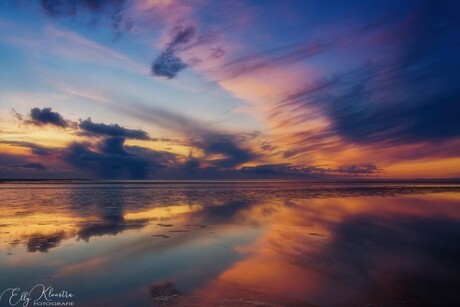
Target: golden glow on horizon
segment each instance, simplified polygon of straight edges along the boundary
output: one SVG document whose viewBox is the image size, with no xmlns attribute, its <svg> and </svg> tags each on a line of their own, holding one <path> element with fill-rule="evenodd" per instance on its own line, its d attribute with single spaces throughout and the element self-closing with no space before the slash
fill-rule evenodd
<svg viewBox="0 0 460 307">
<path fill-rule="evenodd" d="M 436 158 L 426 161 L 409 161 L 402 163 L 398 163 L 385 167 L 385 172 L 387 176 L 392 176 L 404 178 L 439 178 L 460 177 L 460 171 L 459 167 L 460 163 L 460 158 Z"/>
<path fill-rule="evenodd" d="M 32 154 L 31 153 L 31 151 L 29 149 L 21 147 L 5 144 L 0 143 L 0 152 L 5 153 L 3 154 L 20 155 L 24 155 L 24 156 Z"/>
<path fill-rule="evenodd" d="M 235 93 L 243 93 L 242 98 L 252 102 L 256 107 L 258 116 L 264 114 L 266 123 L 270 127 L 269 134 L 262 134 L 254 141 L 242 145 L 258 154 L 256 158 L 237 167 L 254 166 L 261 164 L 278 164 L 289 163 L 300 166 L 314 166 L 319 165 L 332 169 L 342 166 L 361 164 L 374 164 L 382 170 L 365 176 L 376 178 L 447 178 L 460 176 L 460 158 L 444 158 L 440 152 L 436 152 L 431 143 L 403 144 L 396 146 L 384 146 L 379 144 L 369 145 L 359 145 L 348 142 L 338 136 L 326 136 L 317 144 L 308 142 L 309 135 L 305 136 L 305 131 L 311 131 L 310 136 L 315 139 L 317 133 L 329 125 L 328 119 L 320 117 L 299 124 L 283 126 L 283 116 L 273 118 L 267 117 L 273 107 L 273 99 L 285 88 L 281 85 L 274 85 L 267 81 L 249 77 L 235 80 L 223 81 L 223 86 Z M 37 126 L 22 124 L 16 120 L 10 113 L 8 119 L 3 122 L 0 139 L 7 142 L 29 142 L 47 148 L 65 148 L 72 142 L 92 142 L 87 137 L 79 135 L 74 129 L 49 126 Z M 173 133 L 174 139 L 168 140 L 166 132 L 165 138 L 154 141 L 148 141 L 128 139 L 126 145 L 143 147 L 175 154 L 184 161 L 191 154 L 197 158 L 204 158 L 202 150 L 185 145 L 186 141 L 182 141 Z M 5 143 L 0 145 L 1 151 L 6 154 L 22 156 L 30 156 L 29 161 L 41 161 L 43 157 L 33 155 L 30 149 Z M 262 152 L 258 145 L 265 141 L 276 146 L 276 149 L 270 152 Z M 449 152 L 459 145 L 459 141 L 453 140 L 442 145 Z M 225 157 L 222 155 L 211 155 L 205 158 L 209 160 Z M 285 157 L 284 153 L 299 150 L 299 154 Z M 202 162 L 200 167 L 207 167 L 210 163 Z"/>
</svg>

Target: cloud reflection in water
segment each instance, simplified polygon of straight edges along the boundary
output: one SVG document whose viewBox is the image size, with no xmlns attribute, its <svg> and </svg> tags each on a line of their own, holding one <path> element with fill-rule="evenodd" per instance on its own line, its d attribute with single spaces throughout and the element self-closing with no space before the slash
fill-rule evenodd
<svg viewBox="0 0 460 307">
<path fill-rule="evenodd" d="M 7 279 L 0 279 L 0 287 L 10 287 L 7 282 L 14 279 L 24 287 L 37 280 L 75 290 L 84 305 L 109 304 L 115 306 L 127 306 L 131 303 L 150 304 L 158 298 L 150 297 L 152 286 L 170 284 L 178 291 L 171 304 L 210 306 L 222 304 L 267 304 L 271 306 L 341 306 L 365 304 L 391 304 L 402 307 L 405 302 L 418 305 L 453 304 L 460 300 L 456 290 L 460 284 L 458 262 L 460 250 L 456 244 L 460 238 L 460 196 L 458 187 L 402 186 L 332 186 L 314 187 L 303 184 L 262 184 L 256 183 L 215 185 L 204 183 L 195 185 L 155 186 L 139 183 L 114 187 L 110 185 L 61 185 L 31 186 L 2 185 L 2 202 L 11 204 L 0 216 L 0 245 L 2 249 L 0 271 Z M 39 251 L 48 253 L 27 253 Z"/>
</svg>

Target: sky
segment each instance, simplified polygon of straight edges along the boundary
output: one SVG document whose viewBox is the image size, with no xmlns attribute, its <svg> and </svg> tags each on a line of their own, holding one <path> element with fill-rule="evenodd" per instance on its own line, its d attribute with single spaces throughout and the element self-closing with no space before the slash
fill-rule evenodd
<svg viewBox="0 0 460 307">
<path fill-rule="evenodd" d="M 0 0 L 0 178 L 172 179 L 309 179 L 314 180 L 460 178 L 460 164 L 460 4 L 456 1 L 341 1 L 337 0 L 307 1 L 115 0 L 53 0 L 27 1 Z"/>
</svg>

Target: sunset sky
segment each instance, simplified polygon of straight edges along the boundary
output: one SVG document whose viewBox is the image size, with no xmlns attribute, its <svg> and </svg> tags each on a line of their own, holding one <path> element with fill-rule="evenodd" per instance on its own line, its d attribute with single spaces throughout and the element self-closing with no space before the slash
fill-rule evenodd
<svg viewBox="0 0 460 307">
<path fill-rule="evenodd" d="M 293 178 L 319 180 L 388 178 L 459 178 L 460 174 L 460 5 L 457 1 L 256 1 L 92 0 L 72 1 L 56 0 L 26 1 L 0 0 L 0 178 L 194 179 Z"/>
</svg>

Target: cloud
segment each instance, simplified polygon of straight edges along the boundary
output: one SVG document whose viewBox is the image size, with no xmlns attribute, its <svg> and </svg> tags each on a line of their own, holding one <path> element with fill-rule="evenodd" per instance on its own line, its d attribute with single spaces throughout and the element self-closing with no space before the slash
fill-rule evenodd
<svg viewBox="0 0 460 307">
<path fill-rule="evenodd" d="M 376 173 L 380 171 L 376 165 L 371 164 L 367 164 L 365 165 L 359 165 L 341 166 L 337 169 L 332 171 L 334 171 L 339 173 L 354 174 L 369 174 Z"/>
<path fill-rule="evenodd" d="M 14 108 L 10 110 L 10 113 L 16 120 L 23 121 L 23 117 L 22 114 L 18 113 Z"/>
<path fill-rule="evenodd" d="M 279 174 L 291 172 L 296 169 L 289 163 L 282 163 L 280 164 L 265 164 L 253 166 L 247 166 L 240 168 L 240 172 L 244 173 L 257 174 L 267 175 L 274 174 Z"/>
<path fill-rule="evenodd" d="M 96 123 L 92 122 L 91 118 L 80 121 L 79 126 L 80 129 L 91 134 L 98 135 L 102 135 L 114 137 L 124 137 L 129 139 L 150 140 L 148 133 L 142 130 L 133 130 L 125 128 L 117 124 L 109 124 L 109 125 L 102 123 Z"/>
<path fill-rule="evenodd" d="M 141 156 L 137 156 L 128 152 L 123 148 L 124 144 L 125 138 L 117 137 L 119 138 L 110 138 L 103 140 L 95 149 L 91 144 L 85 143 L 73 143 L 67 148 L 62 158 L 69 163 L 81 169 L 94 174 L 98 178 L 111 178 L 109 179 L 123 178 L 142 179 L 147 178 L 150 168 L 152 162 Z"/>
<path fill-rule="evenodd" d="M 226 168 L 232 168 L 250 161 L 258 157 L 255 153 L 245 145 L 244 140 L 241 135 L 228 133 L 214 129 L 203 123 L 177 113 L 170 112 L 163 109 L 151 106 L 145 106 L 139 105 L 135 108 L 120 108 L 124 111 L 139 119 L 149 122 L 153 121 L 160 126 L 181 134 L 186 138 L 183 145 L 191 146 L 201 150 L 205 156 L 201 162 L 206 162 L 217 167 Z"/>
<path fill-rule="evenodd" d="M 216 134 L 212 133 L 197 141 L 190 140 L 190 145 L 202 149 L 206 156 L 215 155 L 224 155 L 220 158 L 207 160 L 207 162 L 213 165 L 224 168 L 233 168 L 250 161 L 255 158 L 255 154 L 250 151 L 250 150 L 243 148 L 237 144 L 233 136 Z"/>
<path fill-rule="evenodd" d="M 397 145 L 424 142 L 438 142 L 460 137 L 460 122 L 457 114 L 460 114 L 460 89 L 458 85 L 460 81 L 460 61 L 456 54 L 460 53 L 460 24 L 455 21 L 460 9 L 455 2 L 426 2 L 409 16 L 398 24 L 385 25 L 386 43 L 389 51 L 359 67 L 348 71 L 319 79 L 280 101 L 275 111 L 288 114 L 292 126 L 324 115 L 331 123 L 322 132 L 326 137 L 337 135 L 352 143 Z"/>
<path fill-rule="evenodd" d="M 340 166 L 336 168 L 327 167 L 319 165 L 307 166 L 292 165 L 291 163 L 282 163 L 280 164 L 265 164 L 253 166 L 245 166 L 238 170 L 244 174 L 253 174 L 257 175 L 279 177 L 279 176 L 286 177 L 309 178 L 315 177 L 318 178 L 322 177 L 323 179 L 328 178 L 337 178 L 342 177 L 345 175 L 350 176 L 365 176 L 378 173 L 382 171 L 376 165 L 370 164 L 360 164 L 345 166 Z"/>
<path fill-rule="evenodd" d="M 57 233 L 50 235 L 46 235 L 36 234 L 30 237 L 27 242 L 27 251 L 30 252 L 36 252 L 38 251 L 44 253 L 48 253 L 49 249 L 54 248 L 59 246 L 61 241 L 64 239 L 64 233 L 62 232 L 57 232 Z"/>
<path fill-rule="evenodd" d="M 30 155 L 26 155 L 9 153 L 5 152 L 6 153 L 0 153 L 0 178 L 49 178 L 48 173 L 57 169 L 48 167 L 44 165 L 49 163 L 52 165 L 54 161 L 50 161 L 48 157 L 40 159 L 42 157 L 31 157 Z M 60 172 L 61 176 L 64 173 Z"/>
<path fill-rule="evenodd" d="M 169 79 L 176 77 L 178 73 L 188 67 L 177 54 L 174 50 L 168 49 L 164 49 L 161 53 L 154 61 L 151 67 L 151 72 L 153 76 L 161 77 L 165 77 Z"/>
<path fill-rule="evenodd" d="M 33 154 L 41 156 L 48 156 L 57 152 L 58 152 L 58 149 L 52 148 L 48 148 L 31 142 L 21 141 L 12 141 L 0 140 L 0 144 L 6 144 L 8 145 L 20 147 L 27 148 L 31 150 Z"/>
<path fill-rule="evenodd" d="M 90 225 L 85 226 L 80 229 L 77 234 L 77 240 L 81 239 L 88 243 L 91 237 L 99 237 L 107 235 L 114 236 L 119 234 L 127 230 L 136 229 L 141 229 L 147 225 L 147 221 L 145 220 L 126 221 L 122 219 L 121 220 L 111 221 L 105 221 L 101 223 Z"/>
<path fill-rule="evenodd" d="M 69 145 L 66 149 L 62 149 L 61 159 L 87 174 L 97 178 L 114 179 L 142 179 L 151 178 L 158 169 L 177 167 L 180 163 L 177 154 L 160 151 L 138 146 L 125 146 L 125 137 L 109 137 L 99 141 L 95 144 L 87 143 L 80 143 L 76 142 Z"/>
<path fill-rule="evenodd" d="M 63 117 L 62 115 L 57 112 L 53 112 L 51 107 L 43 108 L 44 109 L 36 108 L 31 109 L 29 116 L 29 119 L 24 122 L 38 126 L 52 125 L 63 128 L 67 127 L 69 124 Z"/>
<path fill-rule="evenodd" d="M 249 54 L 235 59 L 225 64 L 217 69 L 217 73 L 222 76 L 221 79 L 224 80 L 235 79 L 242 76 L 263 71 L 268 69 L 281 68 L 302 61 L 309 59 L 326 51 L 328 46 L 327 44 L 320 42 L 306 42 L 288 45 L 265 51 Z"/>
<path fill-rule="evenodd" d="M 32 108 L 27 120 L 24 120 L 22 115 L 13 110 L 15 118 L 22 120 L 27 124 L 32 124 L 38 126 L 52 125 L 60 127 L 68 127 L 76 130 L 79 129 L 83 132 L 79 134 L 90 136 L 101 136 L 122 137 L 130 139 L 147 140 L 155 141 L 156 139 L 151 139 L 146 131 L 139 129 L 135 130 L 126 128 L 117 124 L 113 124 L 95 123 L 89 118 L 79 121 L 79 123 L 64 119 L 62 115 L 57 112 L 53 112 L 51 108 Z M 27 147 L 32 143 L 20 142 L 10 142 L 10 145 L 13 145 Z"/>
<path fill-rule="evenodd" d="M 107 10 L 114 7 L 120 7 L 126 0 L 104 1 L 81 0 L 79 1 L 53 0 L 41 0 L 40 3 L 43 9 L 48 13 L 53 16 L 58 16 L 67 15 L 71 16 L 84 11 L 89 11 L 97 13 L 101 13 L 102 11 Z"/>
<path fill-rule="evenodd" d="M 203 208 L 191 214 L 191 218 L 198 219 L 205 221 L 210 224 L 220 224 L 232 222 L 238 222 L 238 219 L 244 219 L 244 217 L 239 217 L 239 214 L 243 211 L 249 209 L 257 203 L 243 197 L 239 197 L 239 199 L 235 200 L 231 200 L 221 204 L 203 206 Z"/>
<path fill-rule="evenodd" d="M 159 56 L 154 60 L 151 66 L 151 72 L 153 76 L 164 77 L 171 79 L 177 76 L 177 74 L 188 66 L 178 55 L 179 52 L 183 46 L 190 42 L 195 35 L 195 28 L 192 26 L 184 26 L 180 20 L 172 30 L 170 40 L 163 49 Z"/>
<path fill-rule="evenodd" d="M 45 170 L 46 168 L 43 164 L 35 162 L 31 162 L 23 165 L 19 165 L 19 167 L 27 168 L 31 169 L 40 170 Z"/>
<path fill-rule="evenodd" d="M 151 67 L 151 75 L 158 77 L 164 77 L 168 79 L 175 78 L 179 72 L 191 66 L 194 66 L 203 62 L 204 60 L 195 56 L 191 57 L 188 61 L 184 61 L 180 54 L 195 47 L 203 45 L 208 45 L 215 41 L 218 37 L 217 33 L 213 32 L 197 35 L 195 26 L 185 26 L 182 20 L 178 20 L 175 26 L 170 32 L 170 38 L 159 55 L 153 60 Z M 225 55 L 225 52 L 220 46 L 209 48 L 209 55 L 205 59 L 206 60 L 215 60 Z"/>
<path fill-rule="evenodd" d="M 137 156 L 141 156 L 151 161 L 154 161 L 155 168 L 164 168 L 166 169 L 176 167 L 181 163 L 180 158 L 181 156 L 171 152 L 154 150 L 147 148 L 139 146 L 125 146 L 126 150 L 132 154 Z"/>
<path fill-rule="evenodd" d="M 217 47 L 215 48 L 211 48 L 211 52 L 209 56 L 208 55 L 208 60 L 215 60 L 220 58 L 225 55 L 225 49 L 224 51 L 221 47 Z"/>
<path fill-rule="evenodd" d="M 184 26 L 181 20 L 176 25 L 171 31 L 171 34 L 172 38 L 168 44 L 167 43 L 167 48 L 169 48 L 177 50 L 181 46 L 190 42 L 193 37 L 195 36 L 195 31 L 196 33 L 195 27 L 191 26 Z"/>
<path fill-rule="evenodd" d="M 90 26 L 95 26 L 105 22 L 120 34 L 124 30 L 130 30 L 132 26 L 132 20 L 125 18 L 124 14 L 127 7 L 128 1 L 124 0 L 97 1 L 91 0 L 80 0 L 76 1 L 58 0 L 40 0 L 40 5 L 44 12 L 51 18 L 61 18 L 72 17 L 72 19 Z"/>
<path fill-rule="evenodd" d="M 362 293 L 375 293 L 371 299 L 376 302 L 382 302 L 387 301 L 390 295 L 394 301 L 410 300 L 416 305 L 449 305 L 458 299 L 458 282 L 457 273 L 460 269 L 457 259 L 460 255 L 460 248 L 452 243 L 460 239 L 460 228 L 458 220 L 442 217 L 392 216 L 391 221 L 386 217 L 362 214 L 346 219 L 335 227 L 331 236 L 332 240 L 316 253 L 306 258 L 303 253 L 295 253 L 284 254 L 293 262 L 302 266 L 310 265 L 307 258 L 317 262 L 318 270 L 325 269 L 330 260 L 335 263 L 334 278 L 345 283 L 352 282 L 362 290 L 354 299 L 363 299 Z M 350 246 L 363 252 L 355 253 L 350 253 Z M 380 259 L 391 259 L 391 265 L 381 262 Z M 408 265 L 408 259 L 417 259 L 412 265 Z M 355 305 L 355 303 L 348 301 L 346 305 Z M 385 278 L 381 276 L 391 276 L 391 279 Z"/>
</svg>

